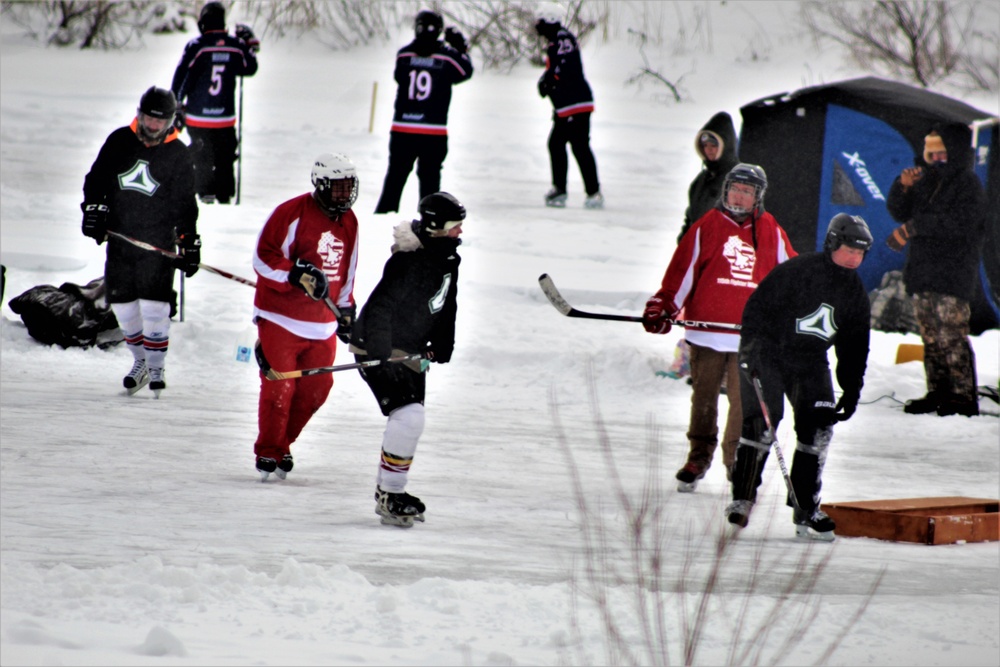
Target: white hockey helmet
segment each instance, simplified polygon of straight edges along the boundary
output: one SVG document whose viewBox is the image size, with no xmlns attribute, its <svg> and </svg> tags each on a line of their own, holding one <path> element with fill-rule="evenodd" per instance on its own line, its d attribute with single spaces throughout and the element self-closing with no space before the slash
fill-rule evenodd
<svg viewBox="0 0 1000 667">
<path fill-rule="evenodd" d="M 314 197 L 319 205 L 329 215 L 335 217 L 349 210 L 357 200 L 359 189 L 359 181 L 355 165 L 348 157 L 339 153 L 323 153 L 314 160 L 311 173 L 311 181 L 315 189 Z"/>
</svg>

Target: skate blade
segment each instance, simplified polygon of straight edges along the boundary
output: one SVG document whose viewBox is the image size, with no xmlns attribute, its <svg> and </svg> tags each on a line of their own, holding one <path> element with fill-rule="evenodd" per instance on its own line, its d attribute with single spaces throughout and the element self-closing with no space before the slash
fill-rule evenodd
<svg viewBox="0 0 1000 667">
<path fill-rule="evenodd" d="M 678 482 L 677 491 L 681 493 L 690 493 L 695 491 L 698 485 L 698 480 L 689 483 L 685 482 Z"/>
<path fill-rule="evenodd" d="M 391 515 L 380 515 L 382 525 L 387 525 L 401 527 L 412 527 L 414 524 L 414 517 L 406 517 Z"/>
<path fill-rule="evenodd" d="M 261 483 L 265 483 L 269 477 L 270 473 L 266 471 L 262 471 L 258 470 L 258 471 L 260 475 L 261 479 L 260 478 Z"/>
<path fill-rule="evenodd" d="M 835 539 L 835 534 L 833 531 L 819 532 L 807 526 L 797 525 L 796 528 L 796 537 L 801 540 L 809 540 L 827 542 L 833 542 Z"/>
<path fill-rule="evenodd" d="M 145 381 L 142 381 L 134 387 L 130 388 L 126 388 L 125 391 L 127 396 L 133 396 L 148 385 L 149 381 L 148 376 Z"/>
<path fill-rule="evenodd" d="M 162 391 L 163 390 L 152 390 L 154 395 L 154 399 L 160 399 L 160 395 Z"/>
<path fill-rule="evenodd" d="M 274 473 L 279 479 L 284 480 L 287 478 L 288 472 L 284 471 L 279 468 L 274 471 Z"/>
</svg>

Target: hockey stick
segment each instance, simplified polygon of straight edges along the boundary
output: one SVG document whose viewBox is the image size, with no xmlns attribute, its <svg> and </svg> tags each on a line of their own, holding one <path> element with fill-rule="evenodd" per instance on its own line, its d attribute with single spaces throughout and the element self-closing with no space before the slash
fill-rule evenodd
<svg viewBox="0 0 1000 667">
<path fill-rule="evenodd" d="M 242 180 L 242 130 L 243 108 L 243 76 L 239 76 L 239 101 L 238 118 L 237 141 L 237 182 L 236 195 L 234 205 L 239 205 L 240 203 Z"/>
<path fill-rule="evenodd" d="M 108 234 L 143 249 L 158 253 L 164 256 L 175 259 L 179 258 L 181 255 L 175 252 L 158 247 L 126 235 L 113 231 L 108 230 Z M 256 282 L 205 264 L 198 264 L 200 268 L 220 276 L 252 287 L 256 287 Z"/>
<path fill-rule="evenodd" d="M 543 274 L 538 278 L 541 289 L 553 306 L 564 315 L 569 317 L 616 321 L 643 322 L 642 316 L 634 316 L 607 314 L 588 312 L 579 310 L 571 306 L 563 297 L 548 274 Z M 712 328 L 739 331 L 742 326 L 733 324 L 688 320 L 672 319 L 668 322 L 676 325 L 695 328 Z"/>
<path fill-rule="evenodd" d="M 793 508 L 796 512 L 801 513 L 801 507 L 798 502 L 796 497 L 782 451 L 779 445 L 774 427 L 771 420 L 769 410 L 765 401 L 761 384 L 758 376 L 755 373 L 750 376 L 762 410 L 766 425 L 772 436 L 772 445 L 776 454 L 781 472 L 787 487 L 788 492 Z"/>
<path fill-rule="evenodd" d="M 378 359 L 370 359 L 370 360 L 346 364 L 283 372 L 277 371 L 272 368 L 263 371 L 266 380 L 280 380 L 291 379 L 346 370 L 364 368 L 382 365 L 382 361 Z M 422 354 L 409 354 L 401 357 L 393 357 L 386 360 L 390 364 L 422 359 Z"/>
</svg>

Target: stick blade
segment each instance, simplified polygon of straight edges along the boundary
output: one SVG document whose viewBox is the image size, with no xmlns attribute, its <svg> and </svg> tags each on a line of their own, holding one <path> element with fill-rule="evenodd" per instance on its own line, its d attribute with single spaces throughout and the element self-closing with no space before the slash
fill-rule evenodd
<svg viewBox="0 0 1000 667">
<path fill-rule="evenodd" d="M 560 294 L 553 281 L 547 273 L 543 273 L 538 279 L 540 287 L 547 298 L 556 309 L 564 315 L 570 315 L 573 309 Z"/>
</svg>

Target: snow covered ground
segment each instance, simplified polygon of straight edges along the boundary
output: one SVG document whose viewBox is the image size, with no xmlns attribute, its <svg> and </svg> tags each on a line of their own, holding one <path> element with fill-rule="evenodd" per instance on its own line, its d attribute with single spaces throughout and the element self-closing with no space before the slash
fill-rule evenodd
<svg viewBox="0 0 1000 667">
<path fill-rule="evenodd" d="M 545 209 L 549 105 L 534 92 L 539 71 L 522 65 L 508 74 L 481 71 L 453 92 L 450 148 L 442 183 L 466 204 L 458 340 L 453 363 L 431 369 L 425 429 L 409 485 L 428 504 L 427 523 L 408 530 L 379 526 L 371 494 L 384 420 L 358 375 L 338 373 L 332 395 L 293 448 L 297 466 L 286 482 L 260 484 L 252 462 L 258 383 L 254 368 L 235 360 L 235 346 L 248 329 L 252 290 L 204 271 L 188 281 L 186 319 L 173 325 L 165 396 L 121 397 L 121 377 L 132 364 L 127 349 L 50 349 L 36 343 L 5 304 L 0 332 L 0 659 L 4 665 L 282 665 L 606 664 L 605 623 L 588 592 L 583 522 L 569 474 L 574 465 L 591 509 L 586 527 L 603 526 L 608 607 L 643 663 L 684 661 L 684 643 L 710 572 L 718 572 L 693 662 L 870 665 L 996 665 L 1000 660 L 1000 547 L 996 542 L 933 547 L 851 538 L 824 545 L 796 543 L 780 475 L 772 460 L 752 520 L 713 569 L 728 491 L 721 465 L 713 467 L 695 494 L 676 495 L 672 474 L 684 461 L 690 388 L 654 375 L 670 363 L 679 332 L 655 338 L 633 324 L 566 319 L 549 306 L 536 284 L 547 271 L 575 306 L 634 315 L 659 283 L 680 227 L 688 184 L 700 167 L 692 149 L 693 134 L 711 115 L 762 96 L 861 74 L 803 39 L 792 23 L 794 3 L 690 3 L 709 12 L 711 32 L 652 58 L 666 76 L 683 77 L 688 101 L 669 105 L 661 91 L 624 86 L 642 60 L 625 39 L 588 42 L 584 64 L 598 99 L 592 134 L 607 208 L 585 211 L 580 178 L 572 161 L 568 209 Z M 79 233 L 81 183 L 107 133 L 130 121 L 140 94 L 152 84 L 167 86 L 187 35 L 148 36 L 142 50 L 118 53 L 47 49 L 26 40 L 5 19 L 0 50 L 0 214 L 7 300 L 38 284 L 85 283 L 102 274 L 104 250 Z M 248 277 L 255 235 L 275 205 L 308 189 L 309 165 L 320 151 L 350 154 L 361 174 L 361 261 L 356 294 L 362 302 L 380 275 L 394 224 L 416 212 L 414 177 L 404 193 L 404 216 L 372 216 L 386 165 L 393 54 L 399 43 L 340 53 L 307 42 L 264 42 L 259 75 L 246 81 L 242 206 L 201 208 L 203 262 Z M 900 401 L 924 394 L 921 364 L 894 365 L 896 346 L 917 336 L 875 334 L 861 409 L 837 429 L 824 480 L 826 502 L 933 496 L 999 497 L 1000 421 L 995 416 L 967 417 L 904 416 Z M 625 512 L 613 492 L 602 432 L 629 498 L 639 498 L 651 469 L 664 537 L 658 579 L 641 589 L 631 582 Z M 995 330 L 973 339 L 980 384 L 997 385 L 1000 335 Z M 646 610 L 663 610 L 666 654 L 649 655 L 635 603 L 646 592 Z M 367 132 L 372 84 L 379 82 L 374 133 Z M 794 436 L 787 420 L 777 432 L 789 456 Z M 969 103 L 997 114 L 996 98 L 967 98 Z M 846 637 L 833 641 L 866 603 L 866 611 Z M 802 641 L 779 653 L 788 635 Z"/>
</svg>

